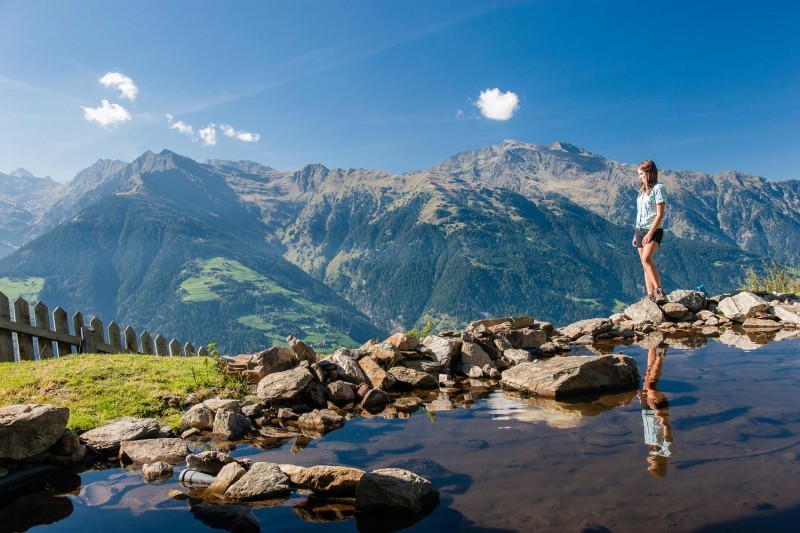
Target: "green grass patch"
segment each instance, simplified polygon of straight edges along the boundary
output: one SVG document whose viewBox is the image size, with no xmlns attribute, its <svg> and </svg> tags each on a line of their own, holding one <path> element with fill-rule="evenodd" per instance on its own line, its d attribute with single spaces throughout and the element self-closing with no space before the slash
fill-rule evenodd
<svg viewBox="0 0 800 533">
<path fill-rule="evenodd" d="M 619 300 L 615 299 L 614 304 L 612 308 L 612 314 L 621 313 L 623 312 L 628 305 L 628 304 Z"/>
<path fill-rule="evenodd" d="M 4 293 L 11 303 L 20 296 L 29 303 L 33 303 L 38 300 L 40 294 L 43 288 L 45 280 L 39 277 L 15 278 L 4 277 L 0 279 L 0 292 Z"/>
<path fill-rule="evenodd" d="M 105 355 L 83 354 L 49 360 L 0 363 L 0 406 L 22 403 L 48 403 L 70 408 L 69 429 L 84 431 L 104 424 L 115 418 L 126 416 L 158 418 L 161 423 L 177 426 L 183 411 L 170 407 L 159 398 L 174 395 L 184 396 L 192 392 L 203 398 L 219 397 L 240 398 L 249 393 L 249 388 L 234 377 L 224 375 L 217 370 L 213 359 L 202 357 L 179 358 L 138 355 Z"/>
<path fill-rule="evenodd" d="M 217 257 L 206 260 L 198 260 L 181 274 L 187 277 L 180 285 L 179 294 L 183 302 L 192 302 L 217 300 L 221 297 L 216 291 L 223 288 L 231 282 L 250 283 L 256 286 L 263 293 L 281 294 L 289 297 L 298 296 L 295 292 L 285 289 L 264 276 L 234 260 Z"/>
<path fill-rule="evenodd" d="M 592 298 L 579 298 L 571 295 L 567 295 L 566 298 L 577 303 L 582 303 L 587 305 L 592 308 L 602 308 L 602 303 L 598 299 Z"/>
</svg>

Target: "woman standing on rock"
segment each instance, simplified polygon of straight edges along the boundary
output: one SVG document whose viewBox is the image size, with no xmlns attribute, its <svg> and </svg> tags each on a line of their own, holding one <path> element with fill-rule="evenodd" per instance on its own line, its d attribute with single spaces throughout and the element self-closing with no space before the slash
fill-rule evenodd
<svg viewBox="0 0 800 533">
<path fill-rule="evenodd" d="M 667 197 L 667 192 L 663 185 L 658 183 L 658 170 L 653 160 L 644 160 L 638 167 L 640 186 L 637 201 L 636 227 L 632 245 L 637 248 L 644 271 L 645 283 L 648 296 L 651 300 L 659 304 L 666 303 L 667 299 L 661 285 L 659 274 L 654 261 L 654 256 L 660 245 L 664 234 L 661 224 L 664 216 Z"/>
</svg>

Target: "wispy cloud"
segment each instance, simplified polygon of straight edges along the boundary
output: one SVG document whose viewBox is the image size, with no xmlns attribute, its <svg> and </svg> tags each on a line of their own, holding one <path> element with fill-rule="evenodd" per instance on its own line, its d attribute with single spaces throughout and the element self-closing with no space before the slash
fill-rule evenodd
<svg viewBox="0 0 800 533">
<path fill-rule="evenodd" d="M 199 130 L 200 139 L 202 144 L 206 146 L 216 146 L 216 129 L 215 124 L 211 123 L 204 128 Z"/>
<path fill-rule="evenodd" d="M 170 114 L 166 114 L 170 129 L 176 130 L 190 137 L 192 140 L 196 140 L 193 127 L 191 125 L 179 120 L 175 121 L 173 116 Z"/>
<path fill-rule="evenodd" d="M 110 126 L 119 123 L 130 121 L 131 117 L 130 113 L 121 105 L 114 103 L 113 104 L 103 98 L 100 107 L 94 108 L 81 106 L 84 112 L 84 117 L 87 121 L 96 123 L 104 127 Z"/>
<path fill-rule="evenodd" d="M 517 95 L 511 91 L 503 92 L 498 88 L 482 90 L 475 105 L 480 109 L 482 115 L 489 119 L 501 121 L 509 120 L 519 108 L 519 99 Z"/>
<path fill-rule="evenodd" d="M 231 126 L 226 124 L 220 124 L 220 128 L 223 133 L 226 137 L 232 138 L 244 142 L 258 142 L 260 139 L 260 134 L 256 133 L 247 132 L 242 130 L 237 130 Z"/>
<path fill-rule="evenodd" d="M 138 92 L 138 88 L 130 77 L 117 72 L 108 72 L 99 79 L 99 81 L 103 86 L 119 90 L 120 92 L 120 97 L 125 98 L 132 101 L 136 99 Z"/>
</svg>

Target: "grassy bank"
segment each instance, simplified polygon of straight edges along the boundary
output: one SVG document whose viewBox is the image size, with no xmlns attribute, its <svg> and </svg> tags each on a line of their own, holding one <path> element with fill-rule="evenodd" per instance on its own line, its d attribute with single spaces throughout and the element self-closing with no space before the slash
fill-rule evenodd
<svg viewBox="0 0 800 533">
<path fill-rule="evenodd" d="M 234 378 L 220 374 L 211 359 L 201 357 L 179 358 L 137 355 L 88 355 L 70 356 L 52 360 L 0 363 L 0 406 L 21 403 L 49 403 L 70 408 L 69 428 L 80 431 L 99 426 L 114 418 L 125 416 L 154 417 L 167 424 L 176 425 L 181 416 L 182 410 L 163 399 L 168 396 L 176 395 L 182 398 L 192 392 L 203 398 L 218 396 L 227 397 L 242 397 L 247 389 Z"/>
</svg>

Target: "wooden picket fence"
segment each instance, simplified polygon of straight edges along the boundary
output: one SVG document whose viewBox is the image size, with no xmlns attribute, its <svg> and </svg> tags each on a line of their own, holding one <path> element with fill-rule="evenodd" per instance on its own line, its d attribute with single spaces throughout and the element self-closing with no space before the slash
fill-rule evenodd
<svg viewBox="0 0 800 533">
<path fill-rule="evenodd" d="M 0 291 L 0 362 L 10 362 L 61 357 L 74 353 L 123 353 L 168 356 L 209 356 L 205 346 L 197 350 L 188 341 L 182 348 L 179 341 L 175 339 L 168 341 L 160 334 L 153 337 L 145 329 L 138 338 L 135 331 L 130 325 L 123 330 L 113 321 L 104 330 L 102 321 L 95 315 L 86 326 L 82 313 L 76 312 L 72 317 L 72 333 L 70 333 L 67 312 L 60 307 L 56 307 L 52 314 L 52 324 L 47 306 L 40 301 L 33 307 L 35 323 L 31 324 L 30 307 L 28 302 L 20 297 L 13 301 L 13 321 L 8 297 Z"/>
</svg>

